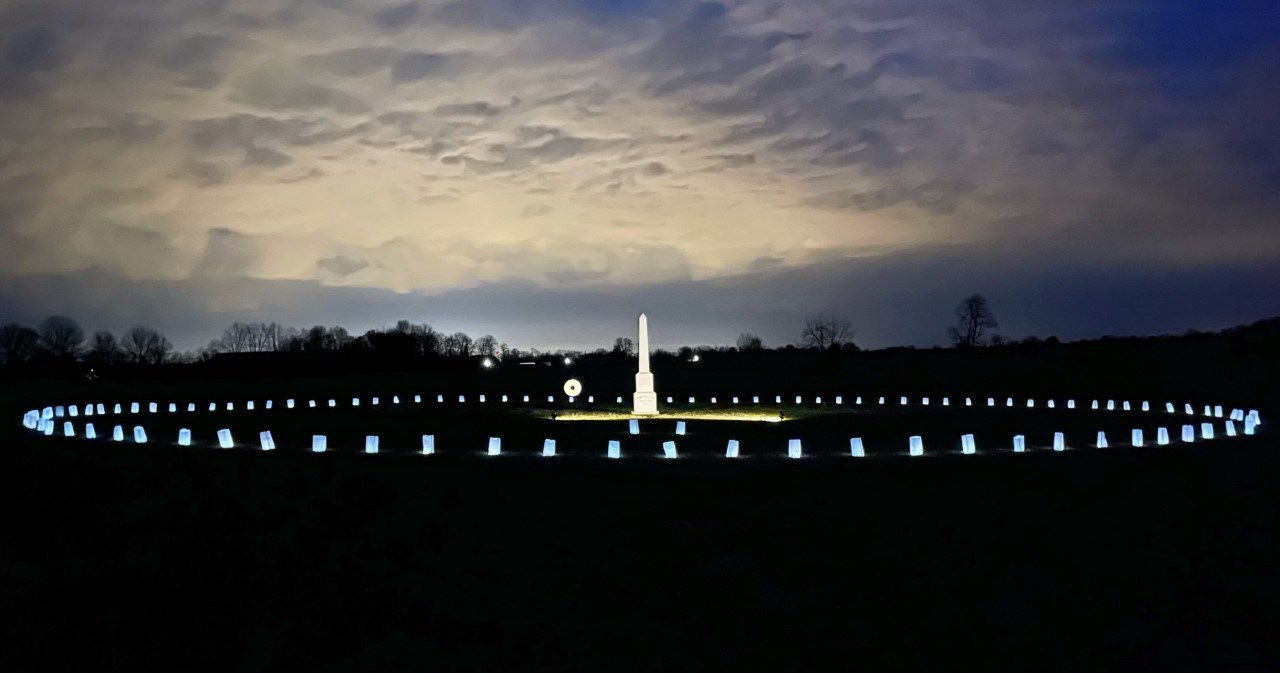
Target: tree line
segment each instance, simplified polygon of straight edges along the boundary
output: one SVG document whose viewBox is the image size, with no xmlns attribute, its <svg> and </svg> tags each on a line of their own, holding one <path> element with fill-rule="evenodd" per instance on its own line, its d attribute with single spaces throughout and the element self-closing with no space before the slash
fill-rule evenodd
<svg viewBox="0 0 1280 673">
<path fill-rule="evenodd" d="M 315 326 L 303 329 L 282 326 L 276 323 L 236 322 L 226 328 L 222 335 L 197 352 L 196 359 L 205 359 L 219 353 L 284 352 L 331 352 L 378 351 L 416 357 L 462 357 L 483 356 L 504 357 L 520 353 L 488 334 L 475 338 L 463 332 L 448 334 L 436 330 L 429 325 L 400 320 L 392 328 L 369 330 L 362 335 L 354 336 L 341 326 Z"/>
<path fill-rule="evenodd" d="M 100 367 L 127 363 L 151 365 L 173 362 L 200 362 L 224 353 L 331 353 L 374 352 L 395 357 L 416 358 L 442 357 L 447 358 L 489 357 L 499 359 L 549 356 L 574 357 L 585 355 L 636 356 L 636 343 L 629 337 L 616 337 L 611 348 L 601 348 L 591 352 L 518 350 L 488 334 L 474 338 L 464 332 L 444 333 L 427 324 L 401 320 L 391 328 L 370 330 L 354 336 L 341 326 L 288 327 L 274 322 L 234 322 L 206 346 L 189 352 L 177 352 L 165 336 L 150 326 L 135 326 L 118 336 L 104 329 L 88 335 L 74 319 L 64 316 L 50 316 L 35 327 L 16 324 L 0 325 L 0 364 L 17 365 L 44 360 L 79 361 Z M 955 321 L 946 334 L 956 348 L 1002 345 L 1007 341 L 990 331 L 999 326 L 984 296 L 975 293 L 961 301 L 955 312 Z M 796 342 L 775 350 L 858 351 L 850 321 L 828 313 L 807 316 Z M 674 352 L 657 349 L 654 354 L 692 360 L 701 352 L 747 352 L 771 350 L 758 335 L 745 331 L 732 346 L 683 347 Z"/>
<path fill-rule="evenodd" d="M 17 365 L 44 360 L 81 360 L 90 364 L 107 366 L 120 363 L 161 364 L 172 358 L 173 347 L 167 338 L 155 329 L 144 326 L 133 326 L 117 338 L 111 331 L 99 330 L 88 336 L 76 321 L 64 316 L 50 316 L 34 328 L 16 324 L 0 325 L 0 364 Z"/>
<path fill-rule="evenodd" d="M 34 327 L 17 324 L 0 325 L 0 365 L 19 365 L 36 362 L 58 362 L 79 361 L 96 367 L 130 363 L 147 365 L 204 361 L 222 353 L 325 352 L 329 353 L 371 351 L 409 357 L 518 357 L 526 354 L 486 334 L 475 338 L 463 332 L 448 334 L 436 331 L 430 325 L 401 320 L 393 328 L 369 331 L 356 337 L 340 326 L 287 327 L 273 322 L 236 322 L 224 329 L 221 335 L 202 348 L 187 352 L 178 352 L 164 335 L 150 327 L 136 326 L 117 336 L 110 331 L 100 330 L 90 335 L 73 319 L 65 316 L 51 316 Z"/>
</svg>

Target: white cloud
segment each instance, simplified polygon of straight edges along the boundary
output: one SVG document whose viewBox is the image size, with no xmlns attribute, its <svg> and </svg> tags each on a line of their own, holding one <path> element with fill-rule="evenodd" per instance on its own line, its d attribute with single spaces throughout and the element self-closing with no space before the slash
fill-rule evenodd
<svg viewBox="0 0 1280 673">
<path fill-rule="evenodd" d="M 719 279 L 772 265 L 800 267 L 823 255 L 855 257 L 954 241 L 997 248 L 1022 237 L 1063 242 L 1043 251 L 1091 265 L 1222 265 L 1280 255 L 1274 219 L 1280 176 L 1266 168 L 1276 138 L 1244 132 L 1280 108 L 1256 90 L 1266 56 L 1245 59 L 1212 114 L 1153 85 L 1160 73 L 1100 62 L 1095 53 L 1120 38 L 1113 24 L 1081 19 L 1115 4 L 1008 3 L 996 11 L 978 0 L 933 7 L 876 1 L 668 3 L 608 14 L 578 2 L 338 2 L 229 0 L 217 12 L 194 0 L 121 3 L 22 0 L 0 11 L 0 124 L 0 266 L 15 274 L 70 273 L 98 267 L 140 281 L 272 279 L 401 291 L 442 291 L 510 281 L 551 288 Z"/>
</svg>

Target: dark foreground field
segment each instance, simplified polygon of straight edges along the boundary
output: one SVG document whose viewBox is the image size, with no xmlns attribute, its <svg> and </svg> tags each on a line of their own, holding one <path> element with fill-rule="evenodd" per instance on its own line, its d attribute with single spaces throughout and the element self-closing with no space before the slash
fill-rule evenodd
<svg viewBox="0 0 1280 673">
<path fill-rule="evenodd" d="M 1280 583 L 1280 447 L 1266 436 L 1230 442 L 1142 449 L 867 461 L 691 458 L 680 461 L 505 457 L 271 453 L 6 439 L 0 457 L 0 486 L 7 497 L 0 548 L 0 603 L 6 616 L 0 670 L 206 670 L 251 671 L 812 669 L 1275 671 L 1280 661 Z"/>
</svg>

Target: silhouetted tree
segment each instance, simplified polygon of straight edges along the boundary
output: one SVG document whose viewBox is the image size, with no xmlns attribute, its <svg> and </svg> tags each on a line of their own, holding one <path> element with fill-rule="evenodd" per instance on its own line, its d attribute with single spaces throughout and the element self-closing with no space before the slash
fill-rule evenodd
<svg viewBox="0 0 1280 673">
<path fill-rule="evenodd" d="M 126 332 L 121 342 L 122 349 L 131 361 L 140 364 L 162 364 L 172 351 L 172 345 L 164 336 L 154 329 L 142 326 L 135 326 Z"/>
<path fill-rule="evenodd" d="M 849 322 L 832 316 L 818 314 L 807 318 L 802 332 L 800 345 L 804 347 L 825 350 L 838 347 L 842 344 L 853 341 L 854 331 Z"/>
<path fill-rule="evenodd" d="M 242 323 L 237 321 L 225 328 L 220 338 L 210 345 L 221 352 L 234 353 L 249 352 L 253 350 L 254 340 L 251 326 L 247 323 Z"/>
<path fill-rule="evenodd" d="M 350 347 L 355 340 L 343 326 L 334 326 L 329 328 L 326 337 L 326 349 L 335 351 Z"/>
<path fill-rule="evenodd" d="M 300 335 L 298 341 L 302 350 L 310 352 L 335 351 L 345 344 L 339 343 L 339 339 L 325 326 L 318 325 L 310 328 Z"/>
<path fill-rule="evenodd" d="M 758 336 L 752 333 L 741 333 L 738 338 L 736 344 L 739 351 L 745 351 L 760 350 L 764 348 L 763 340 Z"/>
<path fill-rule="evenodd" d="M 428 324 L 415 324 L 407 320 L 398 320 L 391 333 L 407 335 L 412 343 L 411 350 L 414 355 L 421 357 L 435 354 L 439 351 L 440 335 Z"/>
<path fill-rule="evenodd" d="M 209 348 L 216 352 L 238 353 L 243 352 L 273 352 L 293 348 L 297 330 L 288 329 L 277 323 L 248 322 L 250 323 L 236 322 L 224 329 L 220 338 L 210 343 Z"/>
<path fill-rule="evenodd" d="M 85 340 L 85 333 L 78 323 L 73 319 L 63 316 L 51 316 L 41 323 L 38 330 L 41 344 L 48 353 L 56 357 L 62 357 L 67 356 L 74 357 L 78 355 L 81 347 Z"/>
<path fill-rule="evenodd" d="M 354 352 L 370 350 L 374 347 L 369 338 L 370 334 L 381 334 L 380 332 L 370 331 L 363 335 L 352 337 L 350 341 L 343 347 L 342 351 Z"/>
<path fill-rule="evenodd" d="M 369 330 L 362 338 L 370 348 L 382 354 L 404 359 L 418 356 L 418 344 L 412 332 L 394 329 L 387 331 Z"/>
<path fill-rule="evenodd" d="M 185 361 L 195 363 L 208 361 L 219 352 L 208 346 L 205 346 L 189 353 L 185 354 L 187 356 Z"/>
<path fill-rule="evenodd" d="M 108 366 L 115 364 L 122 359 L 123 354 L 116 338 L 110 331 L 100 330 L 93 334 L 89 344 L 86 359 L 95 365 Z"/>
<path fill-rule="evenodd" d="M 28 327 L 16 324 L 7 324 L 0 327 L 0 364 L 10 364 L 14 365 L 29 362 L 39 353 L 40 347 L 39 333 Z"/>
<path fill-rule="evenodd" d="M 498 341 L 491 335 L 484 335 L 476 340 L 474 344 L 474 352 L 479 355 L 492 356 L 498 355 Z"/>
<path fill-rule="evenodd" d="M 255 331 L 256 345 L 259 351 L 268 352 L 283 351 L 288 340 L 297 330 L 293 328 L 287 328 L 277 323 L 257 323 Z"/>
<path fill-rule="evenodd" d="M 636 354 L 636 348 L 632 339 L 624 337 L 620 337 L 615 339 L 612 352 L 622 354 L 628 356 L 632 356 Z"/>
<path fill-rule="evenodd" d="M 472 339 L 466 334 L 462 332 L 457 332 L 444 338 L 443 345 L 443 350 L 445 355 L 453 357 L 464 357 L 470 355 L 472 351 Z"/>
<path fill-rule="evenodd" d="M 960 348 L 984 345 L 987 341 L 985 337 L 988 331 L 999 326 L 989 306 L 987 301 L 981 294 L 974 294 L 962 300 L 955 310 L 956 324 L 948 329 L 948 336 L 956 347 Z"/>
</svg>

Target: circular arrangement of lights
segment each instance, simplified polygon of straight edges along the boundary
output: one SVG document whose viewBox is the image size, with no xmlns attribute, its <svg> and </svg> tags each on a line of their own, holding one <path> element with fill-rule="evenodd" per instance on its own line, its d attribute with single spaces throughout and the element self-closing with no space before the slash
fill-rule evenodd
<svg viewBox="0 0 1280 673">
<path fill-rule="evenodd" d="M 160 404 L 132 402 L 125 404 L 88 403 L 81 405 L 61 405 L 25 412 L 22 423 L 26 429 L 45 436 L 82 437 L 89 440 L 106 439 L 98 434 L 94 419 L 117 417 L 142 419 L 147 414 L 195 413 L 206 407 L 193 402 Z M 1221 405 L 1205 405 L 1199 414 L 1192 404 L 1167 402 L 1163 406 L 1164 417 L 1182 420 L 1168 425 L 1179 429 L 1178 441 L 1188 443 L 1254 434 L 1261 423 L 1258 411 L 1235 408 L 1228 411 Z M 860 395 L 847 404 L 843 395 L 834 397 L 835 408 L 931 406 L 930 398 L 899 397 L 896 405 L 882 396 L 865 403 Z M 143 424 L 111 424 L 110 441 L 144 444 L 151 441 Z M 1143 400 L 1137 409 L 1128 401 L 1092 400 L 1088 409 L 1159 414 L 1159 410 Z M 1111 440 L 1100 430 L 1093 445 L 1099 448 L 1127 445 L 1140 448 L 1151 443 L 1141 428 L 1133 428 L 1127 442 Z M 630 435 L 638 434 L 640 420 L 624 413 L 601 413 L 593 416 L 585 411 L 578 415 L 564 414 L 560 420 L 628 419 Z M 284 401 L 284 408 L 338 408 L 337 399 L 299 401 L 291 398 Z M 1009 396 L 1001 406 L 995 397 L 987 397 L 985 407 L 1038 409 L 1035 399 L 1017 402 Z M 781 413 L 771 416 L 727 417 L 701 416 L 700 421 L 747 420 L 782 421 Z M 236 444 L 228 427 L 216 431 L 218 446 L 225 449 L 249 446 Z M 908 454 L 915 457 L 926 454 L 922 437 L 917 435 L 907 438 Z M 849 438 L 849 455 L 860 459 L 868 456 L 861 437 Z M 785 448 L 785 456 L 798 459 L 804 455 L 801 439 L 789 439 Z M 960 436 L 961 453 L 969 456 L 978 453 L 973 434 Z M 257 447 L 264 451 L 277 448 L 269 429 L 259 433 Z M 1153 443 L 1168 446 L 1173 440 L 1168 427 L 1158 427 Z M 259 408 L 254 401 L 244 401 L 242 411 L 273 410 L 274 400 L 265 400 Z M 422 435 L 421 454 L 435 454 L 435 435 Z M 236 402 L 208 403 L 207 412 L 236 411 Z M 328 450 L 326 435 L 313 435 L 311 451 L 320 453 Z M 379 453 L 379 436 L 369 434 L 365 439 L 365 453 Z M 1062 431 L 1053 433 L 1052 450 L 1061 452 L 1068 448 Z M 1027 451 L 1025 435 L 1014 435 L 1011 449 L 1015 454 Z M 609 440 L 605 456 L 611 458 L 622 457 L 619 440 Z M 191 429 L 179 429 L 176 443 L 180 446 L 192 446 Z M 1076 400 L 1071 399 L 1061 406 L 1048 399 L 1042 408 L 1077 410 Z M 501 437 L 488 439 L 487 455 L 501 455 Z M 739 457 L 739 440 L 729 439 L 724 454 L 728 458 Z M 747 400 L 732 396 L 730 406 L 761 405 L 758 395 Z M 556 456 L 555 439 L 544 439 L 542 456 Z M 677 457 L 676 441 L 664 441 L 663 457 Z M 581 383 L 572 379 L 564 384 L 565 393 L 581 392 Z M 972 407 L 984 405 L 967 396 L 953 406 Z M 685 420 L 676 420 L 675 436 L 685 435 Z M 404 403 L 423 404 L 423 395 L 414 395 Z M 943 396 L 937 406 L 952 407 L 951 399 Z M 662 422 L 662 416 L 645 418 L 646 425 Z M 401 397 L 393 394 L 390 405 L 402 405 Z M 380 397 L 368 398 L 369 406 L 379 406 Z M 361 407 L 361 397 L 352 398 L 351 407 Z M 794 406 L 806 404 L 801 396 L 794 396 Z M 501 404 L 513 403 L 508 395 L 500 395 Z M 457 395 L 457 404 L 467 404 L 466 395 Z M 773 405 L 783 405 L 783 396 L 774 396 Z M 445 404 L 445 394 L 435 397 L 436 404 Z M 823 405 L 823 397 L 815 397 L 812 404 Z M 477 396 L 478 403 L 487 403 L 486 395 Z M 709 398 L 710 405 L 721 404 L 716 397 Z M 578 397 L 570 393 L 568 403 L 573 404 Z M 587 397 L 586 404 L 595 404 L 594 397 Z M 688 397 L 689 404 L 696 404 L 696 397 Z M 527 394 L 520 403 L 531 403 Z M 555 398 L 548 395 L 547 403 L 555 403 Z"/>
</svg>

